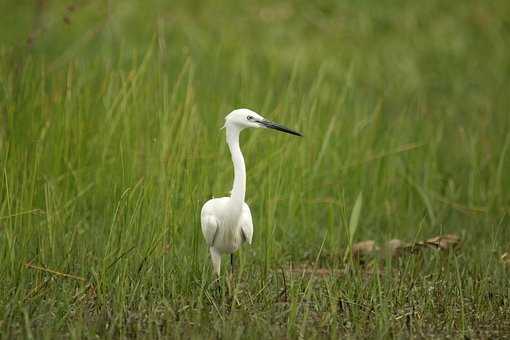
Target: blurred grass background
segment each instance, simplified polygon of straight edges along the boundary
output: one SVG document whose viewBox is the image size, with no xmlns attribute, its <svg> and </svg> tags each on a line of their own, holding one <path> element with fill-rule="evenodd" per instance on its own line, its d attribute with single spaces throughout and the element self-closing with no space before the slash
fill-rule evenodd
<svg viewBox="0 0 510 340">
<path fill-rule="evenodd" d="M 283 1 L 279 2 L 189 1 L 38 1 L 0 2 L 0 163 L 3 177 L 0 185 L 1 297 L 0 331 L 4 337 L 134 337 L 139 336 L 202 337 L 393 336 L 459 334 L 474 336 L 501 335 L 508 331 L 509 290 L 508 270 L 499 258 L 509 247 L 510 106 L 510 6 L 507 1 L 385 1 Z M 254 246 L 241 249 L 241 270 L 233 282 L 224 281 L 225 292 L 219 299 L 211 293 L 209 260 L 199 227 L 199 208 L 208 198 L 227 194 L 232 182 L 231 165 L 222 130 L 223 116 L 236 107 L 247 107 L 305 133 L 301 140 L 265 131 L 248 131 L 241 136 L 248 172 L 248 197 L 255 223 Z M 464 242 L 460 252 L 408 259 L 382 266 L 378 275 L 368 276 L 363 270 L 342 261 L 350 212 L 359 192 L 363 192 L 363 206 L 355 240 L 421 239 L 448 232 L 460 234 Z M 320 278 L 289 274 L 283 283 L 283 267 L 313 265 L 315 259 L 331 270 L 348 268 L 344 275 Z M 84 281 L 27 268 L 27 263 L 78 276 Z"/>
</svg>

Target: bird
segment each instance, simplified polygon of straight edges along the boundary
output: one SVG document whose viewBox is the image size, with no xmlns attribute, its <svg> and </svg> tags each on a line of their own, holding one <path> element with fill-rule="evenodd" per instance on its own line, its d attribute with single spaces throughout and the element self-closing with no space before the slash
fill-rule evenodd
<svg viewBox="0 0 510 340">
<path fill-rule="evenodd" d="M 243 155 L 240 148 L 239 139 L 241 131 L 248 128 L 263 128 L 276 130 L 297 136 L 302 136 L 301 133 L 266 119 L 257 113 L 249 109 L 242 108 L 234 110 L 226 116 L 223 128 L 226 132 L 226 141 L 231 155 L 234 171 L 233 185 L 230 196 L 210 199 L 203 206 L 201 210 L 201 229 L 209 250 L 214 273 L 219 277 L 221 268 L 221 255 L 230 254 L 232 272 L 234 264 L 234 254 L 245 241 L 251 245 L 253 236 L 253 222 L 250 207 L 245 203 L 246 185 L 246 169 Z"/>
</svg>

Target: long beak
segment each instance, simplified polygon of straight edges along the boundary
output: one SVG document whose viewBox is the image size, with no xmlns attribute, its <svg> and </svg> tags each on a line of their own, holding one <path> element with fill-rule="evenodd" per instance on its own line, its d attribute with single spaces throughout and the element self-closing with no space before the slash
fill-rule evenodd
<svg viewBox="0 0 510 340">
<path fill-rule="evenodd" d="M 267 128 L 275 129 L 276 130 L 294 135 L 299 136 L 303 136 L 301 133 L 286 127 L 280 124 L 266 120 L 265 119 L 263 120 L 257 120 L 257 123 Z"/>
</svg>

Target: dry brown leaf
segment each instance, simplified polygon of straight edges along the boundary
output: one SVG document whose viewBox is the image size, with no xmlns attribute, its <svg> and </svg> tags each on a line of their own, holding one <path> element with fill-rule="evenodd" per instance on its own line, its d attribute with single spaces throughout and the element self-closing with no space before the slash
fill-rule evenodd
<svg viewBox="0 0 510 340">
<path fill-rule="evenodd" d="M 384 250 L 385 255 L 391 257 L 397 257 L 405 253 L 411 253 L 416 248 L 411 244 L 398 239 L 393 239 L 385 243 L 383 248 Z"/>
<path fill-rule="evenodd" d="M 359 242 L 352 245 L 352 256 L 355 257 L 359 257 L 371 254 L 375 252 L 379 251 L 379 247 L 376 246 L 375 241 L 371 240 L 367 240 L 365 241 Z"/>
<path fill-rule="evenodd" d="M 456 234 L 446 234 L 427 239 L 427 240 L 412 243 L 396 239 L 392 239 L 381 246 L 381 248 L 376 245 L 375 241 L 369 240 L 359 242 L 352 245 L 351 249 L 353 258 L 362 264 L 366 264 L 367 260 L 376 256 L 385 256 L 389 258 L 397 258 L 401 256 L 405 256 L 414 255 L 426 249 L 435 249 L 441 251 L 447 251 L 457 248 L 461 243 L 460 237 Z M 510 255 L 507 255 L 508 264 L 510 265 Z"/>
<path fill-rule="evenodd" d="M 458 235 L 454 234 L 445 234 L 447 235 L 443 235 L 434 237 L 422 242 L 418 242 L 418 246 L 419 245 L 431 246 L 441 250 L 447 250 L 452 249 L 459 245 L 460 241 L 460 237 Z"/>
<path fill-rule="evenodd" d="M 500 259 L 504 265 L 510 266 L 510 253 L 506 252 L 501 255 Z"/>
</svg>

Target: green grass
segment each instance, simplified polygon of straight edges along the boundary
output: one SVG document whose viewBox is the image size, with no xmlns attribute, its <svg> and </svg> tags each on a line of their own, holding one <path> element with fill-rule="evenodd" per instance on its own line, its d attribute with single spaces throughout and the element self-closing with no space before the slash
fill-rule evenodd
<svg viewBox="0 0 510 340">
<path fill-rule="evenodd" d="M 507 1 L 341 2 L 187 2 L 172 4 L 156 0 L 144 2 L 82 1 L 72 10 L 52 1 L 38 13 L 31 2 L 0 5 L 0 12 L 10 14 L 0 21 L 0 332 L 2 338 L 128 338 L 135 337 L 208 338 L 415 337 L 443 336 L 498 337 L 510 334 L 510 275 L 499 256 L 510 249 L 510 95 L 510 7 Z M 206 199 L 227 194 L 231 187 L 232 168 L 222 129 L 223 117 L 236 107 L 247 107 L 305 133 L 301 139 L 267 131 L 245 131 L 241 139 L 247 165 L 247 201 L 254 217 L 254 242 L 241 250 L 239 271 L 231 278 L 224 264 L 221 295 L 215 290 L 208 253 L 200 231 L 199 212 Z M 372 238 L 380 244 L 391 239 L 418 240 L 444 233 L 458 233 L 464 242 L 458 251 L 425 253 L 393 260 L 373 260 L 367 268 L 344 256 L 351 243 Z M 315 275 L 295 268 L 320 268 L 327 275 Z M 72 277 L 33 268 L 37 265 Z"/>
</svg>

